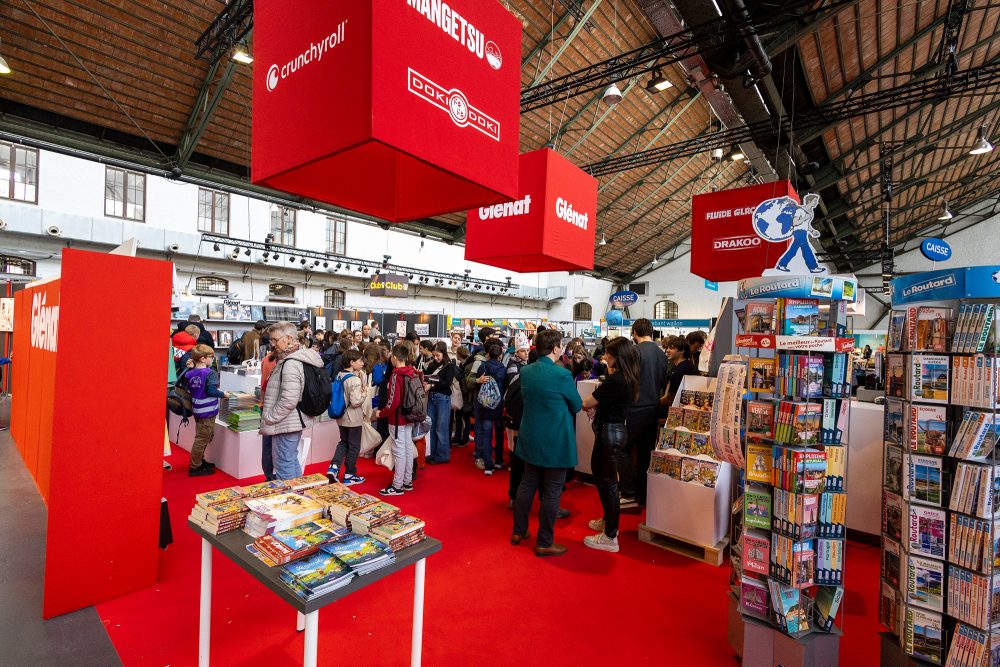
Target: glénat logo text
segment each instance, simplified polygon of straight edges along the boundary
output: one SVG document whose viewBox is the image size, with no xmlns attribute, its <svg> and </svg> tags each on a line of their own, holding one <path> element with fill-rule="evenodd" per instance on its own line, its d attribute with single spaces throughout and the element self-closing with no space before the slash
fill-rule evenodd
<svg viewBox="0 0 1000 667">
<path fill-rule="evenodd" d="M 47 295 L 43 293 L 36 293 L 32 298 L 31 321 L 30 338 L 32 346 L 42 350 L 53 352 L 57 351 L 58 322 L 59 306 L 46 306 Z"/>
<path fill-rule="evenodd" d="M 565 199 L 560 197 L 556 199 L 555 207 L 555 211 L 558 218 L 568 222 L 584 230 L 588 229 L 589 214 L 579 212 L 574 210 L 572 204 Z"/>
<path fill-rule="evenodd" d="M 478 210 L 479 217 L 483 220 L 495 219 L 512 216 L 526 215 L 530 213 L 531 201 L 531 195 L 527 194 L 521 199 L 485 207 L 480 207 Z"/>
</svg>

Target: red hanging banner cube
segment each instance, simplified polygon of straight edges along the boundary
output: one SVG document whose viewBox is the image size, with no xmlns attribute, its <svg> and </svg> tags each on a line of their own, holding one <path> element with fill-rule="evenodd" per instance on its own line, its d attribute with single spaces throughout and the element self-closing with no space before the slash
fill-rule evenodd
<svg viewBox="0 0 1000 667">
<path fill-rule="evenodd" d="M 759 185 L 696 195 L 692 199 L 691 250 L 691 272 L 710 281 L 729 281 L 761 276 L 764 270 L 773 267 L 789 245 L 787 240 L 775 241 L 760 234 L 755 227 L 753 217 L 756 206 L 765 200 L 788 196 L 798 202 L 798 196 L 789 181 L 784 180 Z"/>
<path fill-rule="evenodd" d="M 508 200 L 516 195 L 519 124 L 521 25 L 500 3 L 477 0 L 395 0 L 391 2 L 308 0 L 256 0 L 254 4 L 254 57 L 252 139 L 252 182 L 397 222 Z"/>
<path fill-rule="evenodd" d="M 470 210 L 467 215 L 465 259 L 519 272 L 539 272 L 585 270 L 593 269 L 597 198 L 597 180 L 551 149 L 543 148 L 520 156 L 517 200 Z"/>
</svg>

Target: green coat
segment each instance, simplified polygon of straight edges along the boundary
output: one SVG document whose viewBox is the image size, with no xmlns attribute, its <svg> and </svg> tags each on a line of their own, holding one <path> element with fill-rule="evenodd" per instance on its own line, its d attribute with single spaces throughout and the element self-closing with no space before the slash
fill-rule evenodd
<svg viewBox="0 0 1000 667">
<path fill-rule="evenodd" d="M 540 467 L 563 468 L 574 468 L 577 464 L 577 452 L 575 432 L 575 416 L 582 408 L 582 401 L 570 371 L 555 365 L 549 357 L 543 357 L 534 363 L 524 366 L 520 372 L 520 379 L 523 402 L 523 413 L 518 436 L 517 453 L 524 460 Z"/>
</svg>

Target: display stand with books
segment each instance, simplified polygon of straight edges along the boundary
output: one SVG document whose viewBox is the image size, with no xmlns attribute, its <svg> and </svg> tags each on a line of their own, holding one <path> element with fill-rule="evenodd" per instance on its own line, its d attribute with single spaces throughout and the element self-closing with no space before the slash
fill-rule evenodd
<svg viewBox="0 0 1000 667">
<path fill-rule="evenodd" d="M 741 280 L 735 309 L 742 329 L 734 338 L 738 354 L 727 357 L 718 375 L 738 384 L 743 404 L 742 423 L 737 423 L 734 432 L 742 435 L 729 449 L 718 453 L 741 466 L 740 483 L 732 501 L 731 620 L 746 632 L 755 632 L 754 644 L 767 643 L 767 660 L 780 660 L 781 664 L 830 665 L 838 663 L 840 634 L 836 627 L 844 594 L 844 564 L 846 548 L 847 459 L 851 391 L 853 339 L 847 337 L 846 304 L 855 298 L 857 286 L 855 279 L 832 276 L 793 276 Z M 772 629 L 769 637 L 761 639 L 762 623 Z M 745 653 L 744 664 L 763 664 Z"/>
<path fill-rule="evenodd" d="M 731 465 L 715 458 L 709 433 L 715 395 L 715 378 L 692 375 L 684 377 L 660 432 L 647 475 L 646 521 L 638 527 L 640 540 L 719 566 L 723 560 L 728 538 L 729 505 L 731 490 Z"/>
<path fill-rule="evenodd" d="M 973 667 L 1000 662 L 1000 529 L 996 512 L 1000 483 L 995 447 L 1000 427 L 997 413 L 1000 337 L 996 318 L 1000 295 L 1000 266 L 943 270 L 898 278 L 891 283 L 892 308 L 887 343 L 879 618 L 895 637 L 895 644 L 883 640 L 883 664 L 902 664 L 909 659 L 951 667 Z"/>
</svg>

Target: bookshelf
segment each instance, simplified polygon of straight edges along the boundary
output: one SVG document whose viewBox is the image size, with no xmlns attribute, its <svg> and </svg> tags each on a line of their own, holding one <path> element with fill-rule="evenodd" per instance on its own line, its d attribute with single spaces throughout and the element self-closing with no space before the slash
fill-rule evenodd
<svg viewBox="0 0 1000 667">
<path fill-rule="evenodd" d="M 823 664 L 837 664 L 840 633 L 836 626 L 842 608 L 846 543 L 847 463 L 852 377 L 852 339 L 847 337 L 846 304 L 855 300 L 857 280 L 838 276 L 792 276 L 741 280 L 734 306 L 739 328 L 734 341 L 735 354 L 727 356 L 719 370 L 719 384 L 729 384 L 740 397 L 731 432 L 740 434 L 730 449 L 719 454 L 739 467 L 739 483 L 731 509 L 731 589 L 742 627 L 768 625 L 772 630 L 772 644 L 797 647 L 802 665 L 816 662 L 815 646 L 824 646 Z"/>
<path fill-rule="evenodd" d="M 999 367 L 997 308 L 1000 304 L 1000 265 L 933 271 L 895 279 L 890 286 L 891 306 L 886 365 L 886 405 L 884 431 L 879 621 L 895 636 L 899 659 L 957 667 L 997 664 L 1000 659 L 1000 531 L 996 509 L 1000 487 L 996 444 L 1000 422 L 996 415 Z"/>
</svg>

